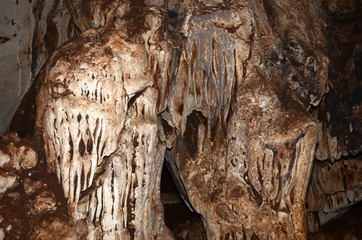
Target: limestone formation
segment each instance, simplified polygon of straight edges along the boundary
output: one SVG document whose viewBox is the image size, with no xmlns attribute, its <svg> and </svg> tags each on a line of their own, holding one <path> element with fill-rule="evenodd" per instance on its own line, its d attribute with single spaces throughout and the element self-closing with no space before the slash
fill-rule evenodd
<svg viewBox="0 0 362 240">
<path fill-rule="evenodd" d="M 49 172 L 56 172 L 63 189 L 73 219 L 79 227 L 78 232 L 86 232 L 88 239 L 114 239 L 167 237 L 167 230 L 162 220 L 163 214 L 160 199 L 159 184 L 165 145 L 160 141 L 156 112 L 157 92 L 153 87 L 153 77 L 144 46 L 126 41 L 123 32 L 104 29 L 86 31 L 79 38 L 69 42 L 54 53 L 47 66 L 46 77 L 37 99 L 37 126 L 43 135 Z M 80 221 L 85 221 L 88 229 L 82 229 Z"/>
<path fill-rule="evenodd" d="M 228 5 L 230 12 L 206 10 L 206 6 L 199 4 L 188 19 L 188 30 L 185 34 L 190 41 L 186 41 L 178 69 L 181 73 L 176 76 L 175 94 L 171 95 L 170 113 L 173 126 L 178 129 L 182 137 L 176 139 L 166 156 L 184 188 L 188 199 L 195 211 L 201 214 L 208 239 L 248 239 L 257 237 L 263 239 L 303 239 L 307 237 L 306 215 L 304 203 L 313 161 L 315 148 L 318 141 L 316 121 L 308 114 L 309 106 L 318 104 L 326 89 L 328 59 L 323 51 L 317 51 L 311 56 L 312 49 L 321 49 L 325 41 L 321 32 L 322 25 L 313 25 L 313 19 L 318 20 L 316 16 L 303 19 L 306 25 L 312 25 L 312 29 L 308 29 L 303 25 L 298 25 L 296 21 L 286 22 L 282 19 L 294 19 L 293 11 L 284 11 L 285 7 L 282 2 L 275 5 L 267 2 L 262 6 L 256 5 L 243 6 L 237 3 Z M 314 6 L 300 3 L 293 10 L 318 14 L 313 12 Z M 314 35 L 304 35 L 309 31 L 316 31 Z M 268 21 L 270 13 L 274 13 L 273 20 Z M 205 98 L 204 102 L 198 98 L 198 94 Z M 182 61 L 189 56 L 193 61 Z M 262 37 L 269 32 L 268 38 Z M 231 12 L 236 8 L 240 12 Z M 183 90 L 177 95 L 179 88 Z M 198 46 L 203 45 L 206 50 Z M 177 100 L 178 105 L 172 103 Z"/>
<path fill-rule="evenodd" d="M 53 239 L 194 239 L 196 235 L 200 238 L 217 239 L 307 239 L 309 233 L 319 231 L 322 225 L 346 212 L 362 199 L 361 145 L 361 44 L 360 7 L 356 1 L 289 1 L 168 0 L 106 1 L 65 0 L 48 2 L 36 1 L 28 3 L 38 7 L 33 22 L 31 56 L 19 54 L 33 63 L 31 70 L 20 67 L 34 83 L 18 109 L 10 129 L 22 136 L 10 133 L 0 140 L 0 230 L 0 238 Z M 200 230 L 197 217 L 171 232 L 165 224 L 160 186 L 163 164 L 169 169 L 181 197 L 189 209 L 200 216 L 204 229 Z M 21 209 L 12 215 L 11 209 Z"/>
</svg>

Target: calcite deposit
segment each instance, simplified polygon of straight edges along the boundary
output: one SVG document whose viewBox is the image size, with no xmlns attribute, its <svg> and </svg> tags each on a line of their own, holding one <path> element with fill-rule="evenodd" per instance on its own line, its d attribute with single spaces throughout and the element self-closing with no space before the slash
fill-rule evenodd
<svg viewBox="0 0 362 240">
<path fill-rule="evenodd" d="M 47 66 L 44 83 L 37 98 L 37 126 L 43 136 L 48 167 L 48 171 L 57 173 L 58 179 L 62 186 L 73 219 L 77 224 L 77 231 L 86 235 L 88 239 L 126 239 L 131 237 L 142 239 L 151 237 L 167 239 L 169 234 L 162 220 L 163 216 L 159 187 L 160 177 L 165 146 L 160 140 L 156 113 L 157 91 L 152 88 L 153 78 L 144 46 L 126 41 L 123 32 L 104 29 L 86 31 L 79 38 L 69 42 L 54 53 Z M 87 228 L 83 229 L 82 221 L 86 222 Z"/>
<path fill-rule="evenodd" d="M 361 166 L 361 27 L 359 21 L 362 12 L 357 1 L 281 1 L 163 0 L 111 1 L 60 0 L 51 2 L 29 1 L 34 9 L 21 17 L 34 16 L 34 27 L 29 29 L 32 45 L 28 54 L 17 54 L 31 61 L 31 69 L 20 67 L 19 76 L 33 83 L 17 111 L 7 134 L 0 141 L 0 238 L 43 239 L 307 239 L 310 232 L 318 232 L 323 225 L 346 212 L 361 200 L 362 177 Z M 164 219 L 164 207 L 167 197 L 161 198 L 161 174 L 164 165 L 168 168 L 181 198 L 189 210 L 196 214 L 192 220 L 181 224 L 172 233 Z"/>
</svg>

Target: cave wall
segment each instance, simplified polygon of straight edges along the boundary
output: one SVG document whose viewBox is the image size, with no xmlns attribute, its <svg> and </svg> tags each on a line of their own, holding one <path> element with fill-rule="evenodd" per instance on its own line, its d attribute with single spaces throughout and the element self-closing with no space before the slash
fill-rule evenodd
<svg viewBox="0 0 362 240">
<path fill-rule="evenodd" d="M 360 5 L 355 1 L 309 1 L 298 3 L 287 1 L 272 2 L 204 1 L 90 1 L 30 2 L 20 8 L 33 10 L 19 15 L 31 20 L 29 25 L 20 25 L 11 37 L 2 38 L 3 63 L 11 68 L 25 62 L 28 67 L 16 74 L 4 71 L 4 93 L 17 96 L 14 105 L 4 102 L 4 132 L 13 113 L 17 109 L 10 128 L 21 136 L 34 135 L 25 141 L 10 133 L 1 139 L 2 179 L 2 206 L 23 209 L 14 217 L 5 210 L 0 213 L 9 219 L 1 223 L 2 235 L 24 236 L 34 239 L 60 231 L 66 239 L 84 238 L 88 239 L 139 238 L 150 236 L 172 239 L 172 235 L 165 226 L 159 188 L 161 171 L 164 156 L 180 193 L 189 208 L 201 215 L 208 239 L 306 239 L 309 232 L 318 231 L 322 225 L 345 212 L 361 200 L 361 63 Z M 28 36 L 27 51 L 23 51 L 24 38 L 16 38 L 17 34 Z M 20 5 L 8 3 L 9 17 Z M 24 226 L 12 234 L 10 229 L 17 224 Z M 30 145 L 26 141 L 40 142 L 42 147 Z M 20 208 L 22 200 L 27 203 L 26 208 Z M 49 230 L 45 226 L 50 222 L 55 222 Z M 8 55 L 19 60 L 9 62 Z M 21 98 L 30 87 L 19 108 Z M 10 28 L 15 20 L 6 22 Z M 7 90 L 9 85 L 17 94 Z M 36 190 L 27 190 L 30 184 Z"/>
<path fill-rule="evenodd" d="M 57 0 L 46 1 L 40 0 L 32 1 L 2 1 L 0 13 L 1 17 L 0 21 L 1 25 L 0 32 L 0 64 L 1 68 L 0 73 L 0 91 L 1 95 L 0 102 L 0 135 L 4 135 L 9 126 L 13 116 L 21 103 L 24 96 L 29 89 L 35 77 L 46 60 L 52 52 L 64 42 L 74 36 L 75 34 L 70 15 L 63 1 Z"/>
</svg>

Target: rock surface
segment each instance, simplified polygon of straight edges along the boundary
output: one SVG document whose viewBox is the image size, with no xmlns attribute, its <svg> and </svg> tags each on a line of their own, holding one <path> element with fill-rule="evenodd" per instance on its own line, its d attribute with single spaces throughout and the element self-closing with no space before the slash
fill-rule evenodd
<svg viewBox="0 0 362 240">
<path fill-rule="evenodd" d="M 153 87 L 153 79 L 145 46 L 127 41 L 124 32 L 102 29 L 89 30 L 57 50 L 52 56 L 46 67 L 45 79 L 37 99 L 37 126 L 44 139 L 48 171 L 56 173 L 61 184 L 74 222 L 77 222 L 77 234 L 85 234 L 87 239 L 148 239 L 155 238 L 166 239 L 173 238 L 164 224 L 159 185 L 165 148 L 160 139 L 156 112 L 157 92 Z M 86 223 L 86 229 L 82 223 Z"/>
<path fill-rule="evenodd" d="M 327 222 L 345 212 L 361 200 L 361 81 L 361 11 L 357 1 L 269 1 L 188 0 L 109 1 L 68 0 L 45 3 L 38 1 L 28 4 L 38 4 L 33 13 L 37 35 L 32 34 L 31 57 L 24 55 L 31 63 L 30 80 L 38 73 L 33 85 L 18 110 L 10 128 L 22 137 L 35 134 L 30 140 L 10 133 L 0 140 L 1 191 L 0 212 L 2 218 L 0 236 L 51 239 L 55 238 L 54 232 L 58 230 L 60 239 L 192 239 L 196 238 L 219 239 L 306 239 L 309 232 L 319 231 Z M 179 226 L 172 235 L 165 224 L 160 194 L 160 180 L 164 158 L 179 192 L 189 209 L 201 216 L 204 232 L 196 218 Z M 79 35 L 57 48 L 60 44 L 75 35 Z M 13 214 L 9 213 L 16 208 L 22 209 Z"/>
<path fill-rule="evenodd" d="M 5 239 L 77 239 L 75 228 L 68 215 L 63 194 L 57 184 L 54 176 L 47 174 L 39 145 L 39 139 L 33 137 L 22 139 L 14 134 L 9 134 L 0 139 L 0 145 L 1 157 L 8 159 L 0 169 L 1 177 L 7 176 L 5 185 L 1 183 L 0 216 L 0 235 Z M 25 162 L 30 162 L 33 164 L 21 164 Z M 19 149 L 25 149 L 28 151 L 23 151 Z"/>
<path fill-rule="evenodd" d="M 362 173 L 361 158 L 352 158 L 337 161 L 332 165 L 329 161 L 319 162 L 320 161 L 315 162 L 310 182 L 306 201 L 308 208 L 308 215 L 309 229 L 314 232 L 320 230 L 320 227 L 332 219 L 340 216 L 351 208 L 355 204 L 362 200 L 361 187 L 362 189 Z"/>
<path fill-rule="evenodd" d="M 3 135 L 9 126 L 11 121 L 25 94 L 28 90 L 41 67 L 52 52 L 64 42 L 74 36 L 74 32 L 69 12 L 62 0 L 52 0 L 48 1 L 38 0 L 32 1 L 1 1 L 0 6 L 0 21 L 1 25 L 0 34 L 0 91 L 1 95 L 0 100 L 0 135 Z"/>
</svg>

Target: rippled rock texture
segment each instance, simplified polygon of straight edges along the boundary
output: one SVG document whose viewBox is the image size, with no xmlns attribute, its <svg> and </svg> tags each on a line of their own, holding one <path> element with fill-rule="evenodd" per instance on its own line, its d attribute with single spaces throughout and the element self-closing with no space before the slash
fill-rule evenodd
<svg viewBox="0 0 362 240">
<path fill-rule="evenodd" d="M 9 236 L 16 220 L 20 226 L 15 235 L 32 239 L 52 239 L 55 231 L 61 231 L 61 239 L 158 239 L 191 238 L 192 226 L 173 235 L 166 226 L 160 190 L 161 172 L 164 164 L 169 168 L 179 192 L 189 209 L 200 215 L 205 231 L 193 230 L 208 239 L 307 239 L 308 233 L 318 231 L 322 225 L 344 212 L 361 200 L 361 99 L 359 92 L 361 85 L 361 33 L 359 4 L 340 1 L 249 1 L 196 0 L 178 1 L 170 0 L 104 1 L 67 0 L 52 4 L 33 2 L 45 13 L 47 9 L 53 9 L 44 24 L 47 35 L 34 35 L 34 42 L 38 42 L 37 54 L 31 53 L 31 61 L 38 61 L 31 73 L 31 80 L 39 72 L 9 127 L 23 136 L 30 134 L 36 147 L 14 134 L 8 134 L 2 141 L 1 163 L 4 169 L 0 181 L 3 207 L 7 204 L 15 208 L 22 202 L 26 203 L 15 217 L 2 208 L 0 215 L 10 223 L 1 222 L 3 236 Z M 63 32 L 66 23 L 69 40 L 56 49 L 65 39 Z M 22 214 L 28 216 L 27 221 L 21 218 Z"/>
</svg>

